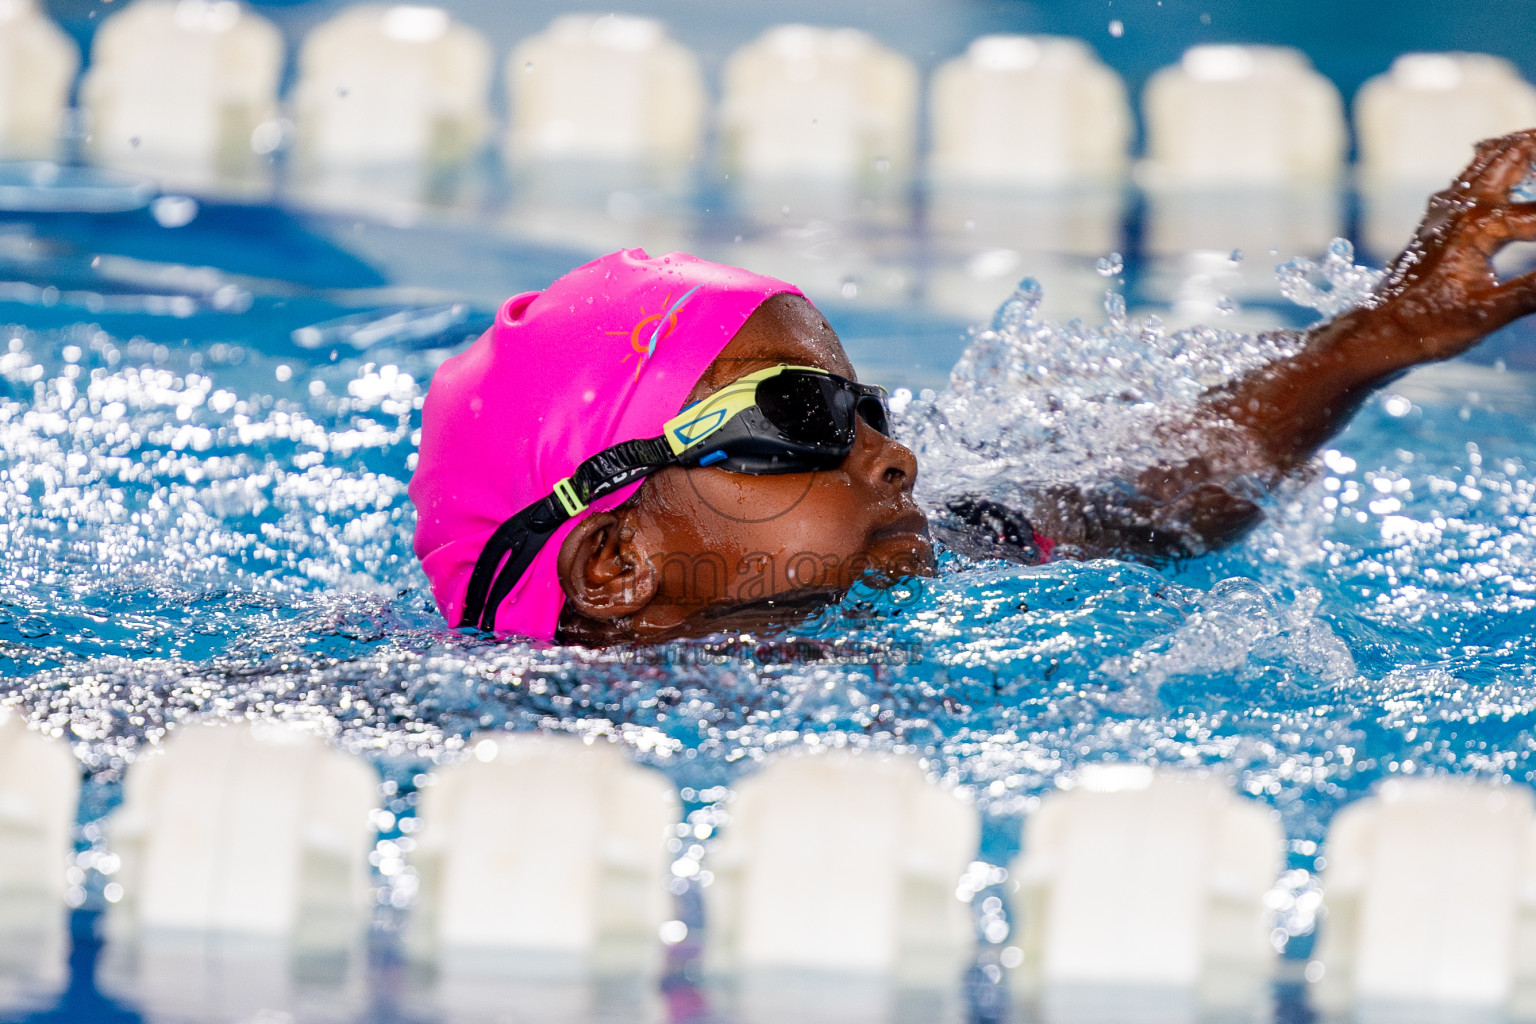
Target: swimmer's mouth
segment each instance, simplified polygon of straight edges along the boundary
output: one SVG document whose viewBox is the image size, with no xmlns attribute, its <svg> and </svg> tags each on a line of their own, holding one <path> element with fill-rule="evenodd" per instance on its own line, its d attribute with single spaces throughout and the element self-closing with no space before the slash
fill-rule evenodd
<svg viewBox="0 0 1536 1024">
<path fill-rule="evenodd" d="M 871 542 L 877 542 L 881 540 L 915 538 L 926 542 L 928 538 L 928 519 L 922 512 L 914 510 L 899 517 L 892 522 L 874 531 L 869 538 Z"/>
</svg>

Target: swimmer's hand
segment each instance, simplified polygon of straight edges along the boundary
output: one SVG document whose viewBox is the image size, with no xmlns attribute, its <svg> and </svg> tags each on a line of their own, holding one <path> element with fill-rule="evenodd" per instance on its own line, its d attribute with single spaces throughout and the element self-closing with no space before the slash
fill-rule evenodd
<svg viewBox="0 0 1536 1024">
<path fill-rule="evenodd" d="M 1192 417 L 1166 425 L 1193 453 L 1183 461 L 1146 470 L 1133 478 L 1036 495 L 1030 515 L 1043 534 L 1059 540 L 1058 553 L 1072 557 L 1111 555 L 1156 559 L 1192 555 L 1232 542 L 1262 518 L 1261 498 L 1285 477 L 1309 465 L 1318 448 L 1345 426 L 1367 396 L 1412 367 L 1461 354 L 1492 331 L 1536 310 L 1536 270 L 1501 282 L 1491 260 L 1511 241 L 1536 241 L 1536 203 L 1513 201 L 1510 194 L 1536 166 L 1536 128 L 1480 143 L 1474 160 L 1449 188 L 1435 195 L 1411 243 L 1394 261 L 1371 300 L 1297 336 L 1294 354 L 1207 392 Z"/>
<path fill-rule="evenodd" d="M 1305 332 L 1299 352 L 1208 394 L 1204 409 L 1231 422 L 1248 435 L 1254 456 L 1281 475 L 1306 463 L 1324 442 L 1343 427 L 1365 397 L 1409 368 L 1461 354 L 1491 332 L 1536 309 L 1536 271 L 1501 282 L 1491 260 L 1510 242 L 1536 240 L 1536 203 L 1512 201 L 1510 192 L 1531 174 L 1536 158 L 1536 128 L 1478 144 L 1476 158 L 1449 187 L 1431 198 L 1428 211 L 1409 246 L 1390 264 L 1384 280 L 1369 301 Z"/>
<path fill-rule="evenodd" d="M 1536 241 L 1536 203 L 1511 201 L 1511 193 L 1536 169 L 1536 128 L 1479 143 L 1475 159 L 1448 188 L 1434 195 L 1413 240 L 1392 263 L 1372 302 L 1358 312 L 1363 318 L 1388 317 L 1417 362 L 1445 359 L 1465 351 L 1490 332 L 1536 310 L 1536 270 L 1501 282 L 1492 264 L 1493 256 L 1513 241 Z"/>
</svg>

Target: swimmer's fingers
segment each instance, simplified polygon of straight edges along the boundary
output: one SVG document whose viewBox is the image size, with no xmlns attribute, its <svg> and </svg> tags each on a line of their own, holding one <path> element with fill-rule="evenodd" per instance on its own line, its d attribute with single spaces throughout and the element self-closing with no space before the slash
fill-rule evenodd
<svg viewBox="0 0 1536 1024">
<path fill-rule="evenodd" d="M 1469 273 L 1473 264 L 1483 267 L 1486 273 L 1492 274 L 1491 261 L 1509 244 L 1519 242 L 1536 242 L 1536 203 L 1514 203 L 1495 206 L 1486 206 L 1461 218 L 1460 223 L 1448 231 L 1444 244 L 1448 252 L 1448 265 L 1462 264 Z"/>
<path fill-rule="evenodd" d="M 1536 311 L 1536 269 L 1517 276 L 1497 286 L 1489 299 L 1489 303 L 1496 318 L 1503 323 L 1507 323 Z"/>
<path fill-rule="evenodd" d="M 1491 258 L 1509 243 L 1536 241 L 1536 203 L 1523 202 L 1484 207 L 1464 220 L 1459 234 L 1471 248 L 1485 258 Z"/>
<path fill-rule="evenodd" d="M 1470 233 L 1475 247 L 1480 251 L 1487 251 L 1488 243 L 1502 244 L 1502 236 L 1484 232 L 1484 223 L 1494 212 L 1525 204 L 1512 203 L 1510 196 L 1512 190 L 1532 175 L 1536 162 L 1536 128 L 1477 143 L 1475 157 L 1450 186 L 1431 196 L 1425 214 L 1415 234 L 1414 244 L 1429 250 L 1445 247 L 1453 235 Z"/>
<path fill-rule="evenodd" d="M 1503 207 L 1495 221 L 1505 232 L 1508 241 L 1536 241 L 1536 202 L 1519 202 Z"/>
<path fill-rule="evenodd" d="M 1453 195 L 1466 196 L 1497 203 L 1507 202 L 1509 192 L 1532 174 L 1532 166 L 1536 161 L 1536 130 L 1526 130 L 1501 137 L 1482 141 L 1477 144 L 1476 156 L 1449 190 Z"/>
</svg>

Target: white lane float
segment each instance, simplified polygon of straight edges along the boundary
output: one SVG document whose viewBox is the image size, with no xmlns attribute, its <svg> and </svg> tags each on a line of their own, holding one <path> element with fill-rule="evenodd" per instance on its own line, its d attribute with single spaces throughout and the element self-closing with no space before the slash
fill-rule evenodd
<svg viewBox="0 0 1536 1024">
<path fill-rule="evenodd" d="M 1152 993 L 1169 1005 L 1246 1004 L 1262 992 L 1275 960 L 1263 902 L 1283 864 L 1283 834 L 1272 810 L 1235 795 L 1224 780 L 1127 766 L 1099 766 L 1084 770 L 1075 788 L 1047 796 L 1025 822 L 1024 851 L 1010 870 L 1019 887 L 1013 903 L 1014 943 L 1022 954 L 1020 994 L 1067 1007 L 1125 992 Z"/>
<path fill-rule="evenodd" d="M 309 32 L 299 53 L 299 80 L 292 97 L 297 134 L 294 154 L 304 168 L 356 168 L 439 167 L 460 164 L 476 153 L 488 135 L 491 122 L 488 101 L 492 62 L 492 49 L 481 33 L 452 19 L 446 10 L 431 6 L 365 4 L 351 7 Z"/>
<path fill-rule="evenodd" d="M 106 21 L 93 38 L 91 65 L 81 83 L 80 99 L 85 117 L 87 151 L 96 162 L 120 169 L 149 174 L 170 185 L 205 188 L 260 188 L 266 156 L 279 144 L 283 132 L 278 119 L 277 88 L 285 57 L 282 37 L 271 23 L 233 0 L 138 0 Z"/>
<path fill-rule="evenodd" d="M 65 127 L 71 87 L 80 63 L 80 55 L 73 41 L 40 10 L 35 0 L 0 0 L 0 159 L 48 159 L 56 156 Z"/>
<path fill-rule="evenodd" d="M 781 25 L 730 55 L 723 70 L 723 96 L 719 115 L 726 170 L 736 179 L 802 178 L 851 183 L 902 180 L 913 171 L 916 141 L 918 74 L 911 62 L 865 33 L 852 29 L 829 29 L 803 25 Z"/>
<path fill-rule="evenodd" d="M 663 24 L 650 18 L 612 14 L 600 16 L 567 14 L 554 20 L 545 31 L 522 41 L 512 51 L 505 70 L 510 115 L 505 148 L 508 162 L 514 166 L 543 161 L 588 161 L 671 168 L 683 167 L 698 158 L 708 102 L 698 58 L 686 47 L 669 37 Z"/>
<path fill-rule="evenodd" d="M 674 787 L 662 775 L 631 763 L 617 746 L 605 742 L 589 745 L 575 738 L 522 735 L 484 735 L 472 740 L 473 757 L 439 771 L 420 799 L 414 861 L 421 882 L 407 938 L 413 955 L 449 974 L 652 975 L 659 967 L 661 926 L 672 918 L 667 843 L 681 812 Z"/>
<path fill-rule="evenodd" d="M 32 1010 L 46 1006 L 67 981 L 66 879 L 80 789 L 81 769 L 66 744 L 29 729 L 13 712 L 0 707 L 0 1010 Z"/>
<path fill-rule="evenodd" d="M 1314 991 L 1320 1005 L 1331 1010 L 1355 1004 L 1363 1009 L 1438 1005 L 1441 1012 L 1508 1012 L 1523 1019 L 1536 1005 L 1536 813 L 1529 788 L 1449 779 L 1401 778 L 1384 783 L 1375 794 L 1338 812 L 1325 842 L 1324 907 L 1314 970 L 1322 972 Z"/>
<path fill-rule="evenodd" d="M 1148 157 L 1137 173 L 1148 186 L 1192 188 L 1332 184 L 1342 175 L 1346 136 L 1342 100 L 1331 82 L 1315 70 L 1302 52 L 1286 47 L 1205 45 L 1188 49 L 1179 63 L 1156 72 L 1146 86 L 1143 101 Z"/>
<path fill-rule="evenodd" d="M 155 751 L 134 762 L 125 778 L 123 803 L 106 824 L 109 848 L 120 860 L 118 898 L 106 915 L 107 957 L 101 968 L 102 985 L 154 1013 L 252 1015 L 263 1008 L 298 1011 L 304 999 L 322 999 L 344 1008 L 360 1000 L 360 955 L 373 901 L 368 859 L 377 832 L 372 819 L 381 792 L 375 771 L 362 759 L 337 751 L 311 730 L 287 723 L 205 723 L 181 726 Z"/>
<path fill-rule="evenodd" d="M 927 998 L 932 1004 L 915 1019 L 946 1019 L 946 999 L 974 951 L 975 925 L 968 905 L 956 895 L 960 881 L 976 855 L 979 822 L 974 808 L 929 779 L 915 759 L 836 750 L 781 758 L 737 786 L 726 823 L 705 863 L 715 877 L 704 890 L 709 966 L 732 977 L 733 1010 L 743 1021 L 884 1021 L 899 1013 L 903 1000 Z"/>
<path fill-rule="evenodd" d="M 1367 81 L 1354 96 L 1354 124 L 1358 142 L 1357 182 L 1363 199 L 1362 235 L 1373 256 L 1388 259 L 1406 245 L 1423 214 L 1428 194 L 1444 187 L 1472 159 L 1474 142 L 1536 125 L 1536 87 L 1524 79 L 1512 62 L 1486 53 L 1406 53 L 1396 58 L 1388 71 Z"/>
<path fill-rule="evenodd" d="M 122 861 L 119 877 L 124 896 L 108 913 L 109 933 L 129 937 L 156 932 L 229 933 L 269 937 L 316 948 L 347 948 L 367 921 L 370 894 L 367 858 L 376 832 L 369 816 L 379 801 L 375 771 L 361 759 L 338 752 L 309 730 L 295 726 L 204 723 L 181 727 L 162 746 L 133 765 L 125 782 L 123 804 L 108 821 L 109 844 Z"/>
<path fill-rule="evenodd" d="M 973 41 L 963 55 L 945 63 L 935 71 L 930 84 L 931 149 L 928 164 L 930 179 L 937 184 L 1025 188 L 1079 186 L 1089 183 L 1114 183 L 1125 174 L 1134 123 L 1123 82 L 1082 40 L 1062 37 L 988 34 Z"/>
<path fill-rule="evenodd" d="M 1473 158 L 1473 142 L 1536 126 L 1536 87 L 1524 79 L 1511 61 L 1491 55 L 1472 53 L 1410 53 L 1397 56 L 1388 72 L 1373 77 L 1362 86 L 1354 99 L 1354 121 L 1359 147 L 1358 173 L 1363 186 L 1400 182 L 1441 187 Z"/>
</svg>

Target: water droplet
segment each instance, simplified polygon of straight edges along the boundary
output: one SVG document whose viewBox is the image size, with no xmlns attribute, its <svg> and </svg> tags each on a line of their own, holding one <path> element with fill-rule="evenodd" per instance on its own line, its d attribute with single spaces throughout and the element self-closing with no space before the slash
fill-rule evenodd
<svg viewBox="0 0 1536 1024">
<path fill-rule="evenodd" d="M 1122 255 L 1117 252 L 1113 252 L 1106 256 L 1099 258 L 1096 264 L 1096 272 L 1102 277 L 1112 277 L 1120 275 L 1124 269 L 1124 261 Z"/>
<path fill-rule="evenodd" d="M 1280 290 L 1285 297 L 1296 304 L 1331 316 L 1369 301 L 1382 278 L 1383 272 L 1353 264 L 1354 248 L 1346 239 L 1336 239 L 1329 246 L 1327 255 L 1320 261 L 1296 258 L 1277 268 Z"/>
<path fill-rule="evenodd" d="M 178 228 L 186 225 L 196 218 L 199 211 L 199 204 L 191 197 L 175 195 L 163 195 L 152 201 L 149 208 L 151 215 L 162 228 Z"/>
<path fill-rule="evenodd" d="M 1123 294 L 1113 291 L 1105 292 L 1104 307 L 1109 320 L 1113 324 L 1122 323 L 1126 318 L 1126 302 Z"/>
<path fill-rule="evenodd" d="M 999 308 L 994 316 L 992 330 L 1000 332 L 1015 332 L 1032 321 L 1034 313 L 1043 295 L 1041 285 L 1033 277 L 1027 277 L 1021 281 L 1015 291 Z"/>
</svg>

